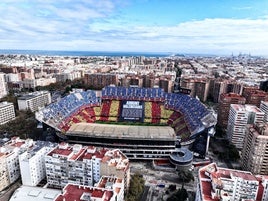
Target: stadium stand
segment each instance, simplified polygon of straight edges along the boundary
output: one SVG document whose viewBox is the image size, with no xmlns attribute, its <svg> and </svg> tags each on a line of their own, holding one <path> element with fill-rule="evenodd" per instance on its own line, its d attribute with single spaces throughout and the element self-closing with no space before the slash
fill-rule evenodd
<svg viewBox="0 0 268 201">
<path fill-rule="evenodd" d="M 201 121 L 207 117 L 210 113 L 204 105 L 198 100 L 189 96 L 184 94 L 166 93 L 163 89 L 159 88 L 118 87 L 112 86 L 108 86 L 102 89 L 102 97 L 97 97 L 95 92 L 90 90 L 81 92 L 73 93 L 61 99 L 60 101 L 53 103 L 36 113 L 36 118 L 40 121 L 54 128 L 59 131 L 66 132 L 75 123 L 83 122 L 92 123 L 98 121 L 118 121 L 120 114 L 120 105 L 122 100 L 135 101 L 141 101 L 145 102 L 144 107 L 144 123 L 161 124 L 169 125 L 174 129 L 177 136 L 181 137 L 182 141 L 186 141 L 201 131 L 205 129 L 204 122 Z"/>
</svg>

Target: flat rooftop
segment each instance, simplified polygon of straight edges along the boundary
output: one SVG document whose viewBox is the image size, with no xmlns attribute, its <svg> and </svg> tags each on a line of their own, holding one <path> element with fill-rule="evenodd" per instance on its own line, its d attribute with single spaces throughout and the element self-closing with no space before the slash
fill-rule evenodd
<svg viewBox="0 0 268 201">
<path fill-rule="evenodd" d="M 72 125 L 66 134 L 70 136 L 75 135 L 81 136 L 102 137 L 112 138 L 129 139 L 141 139 L 148 140 L 152 139 L 169 140 L 174 140 L 176 139 L 176 135 L 173 128 L 172 128 L 168 126 L 146 126 L 124 125 L 108 124 L 84 123 L 78 123 Z"/>
<path fill-rule="evenodd" d="M 0 109 L 3 108 L 7 107 L 8 106 L 13 105 L 13 103 L 9 102 L 0 102 Z"/>
<path fill-rule="evenodd" d="M 46 188 L 36 187 L 24 186 L 22 186 L 16 190 L 10 199 L 10 201 L 26 201 L 24 200 L 31 201 L 54 201 L 57 196 L 61 193 L 61 190 L 50 189 Z"/>
<path fill-rule="evenodd" d="M 231 104 L 231 105 L 236 111 L 240 111 L 244 112 L 248 111 L 248 112 L 263 113 L 257 106 L 248 104 L 244 105 L 236 104 Z"/>
<path fill-rule="evenodd" d="M 28 93 L 30 94 L 25 94 L 21 96 L 18 97 L 18 100 L 28 100 L 39 96 L 44 94 L 48 94 L 50 92 L 46 91 L 35 91 L 37 92 Z"/>
</svg>

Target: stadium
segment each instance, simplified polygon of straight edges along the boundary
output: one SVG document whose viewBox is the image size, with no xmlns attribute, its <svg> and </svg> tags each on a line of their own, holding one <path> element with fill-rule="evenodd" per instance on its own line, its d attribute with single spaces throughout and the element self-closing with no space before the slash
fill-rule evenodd
<svg viewBox="0 0 268 201">
<path fill-rule="evenodd" d="M 51 104 L 36 113 L 36 119 L 45 125 L 55 129 L 59 137 L 63 140 L 72 143 L 78 143 L 97 146 L 116 148 L 120 148 L 130 159 L 147 160 L 169 158 L 175 151 L 182 147 L 190 149 L 195 156 L 204 157 L 206 153 L 209 136 L 214 134 L 213 130 L 216 123 L 216 120 L 213 115 L 199 100 L 184 94 L 178 93 L 166 93 L 160 88 L 117 87 L 113 86 L 107 86 L 100 92 L 91 90 L 72 93 L 59 101 Z"/>
</svg>

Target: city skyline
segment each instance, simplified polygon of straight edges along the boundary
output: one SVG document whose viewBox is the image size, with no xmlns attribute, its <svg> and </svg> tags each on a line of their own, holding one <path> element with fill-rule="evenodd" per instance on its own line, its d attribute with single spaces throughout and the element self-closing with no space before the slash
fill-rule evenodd
<svg viewBox="0 0 268 201">
<path fill-rule="evenodd" d="M 186 53 L 227 54 L 250 53 L 254 55 L 268 55 L 268 37 L 266 31 L 268 23 L 268 2 L 263 0 L 227 1 L 218 2 L 211 0 L 199 1 L 195 0 L 191 2 L 171 0 L 166 1 L 152 0 L 129 0 L 125 1 L 119 0 L 88 1 L 80 0 L 76 1 L 68 0 L 53 1 L 13 0 L 3 0 L 0 4 L 0 11 L 4 13 L 0 21 L 0 37 L 1 49 L 55 50 L 84 51 L 119 51 L 142 52 L 163 52 Z"/>
</svg>

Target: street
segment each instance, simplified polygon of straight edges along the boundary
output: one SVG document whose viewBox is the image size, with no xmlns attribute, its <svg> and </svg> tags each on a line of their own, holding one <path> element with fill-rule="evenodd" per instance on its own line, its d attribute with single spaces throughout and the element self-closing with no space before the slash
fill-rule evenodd
<svg viewBox="0 0 268 201">
<path fill-rule="evenodd" d="M 8 201 L 12 195 L 14 191 L 22 185 L 20 180 L 16 181 L 16 182 L 6 189 L 0 192 L 0 201 Z"/>
</svg>

